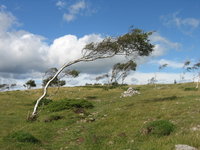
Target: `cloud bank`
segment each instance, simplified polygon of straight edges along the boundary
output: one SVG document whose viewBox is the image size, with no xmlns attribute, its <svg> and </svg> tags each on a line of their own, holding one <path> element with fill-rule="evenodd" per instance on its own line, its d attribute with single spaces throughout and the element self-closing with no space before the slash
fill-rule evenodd
<svg viewBox="0 0 200 150">
<path fill-rule="evenodd" d="M 195 18 L 191 17 L 185 18 L 180 17 L 180 12 L 175 12 L 175 13 L 164 16 L 161 16 L 162 22 L 163 20 L 164 25 L 169 26 L 174 26 L 178 28 L 178 29 L 184 33 L 189 34 L 190 34 L 196 29 L 200 27 L 200 20 L 199 18 Z"/>
<path fill-rule="evenodd" d="M 46 71 L 49 67 L 56 67 L 58 68 L 67 62 L 72 61 L 81 57 L 81 51 L 85 45 L 91 42 L 99 42 L 104 38 L 98 34 L 92 34 L 83 36 L 79 38 L 74 35 L 65 35 L 61 37 L 56 38 L 51 44 L 48 44 L 45 37 L 22 30 L 14 30 L 15 25 L 19 24 L 16 19 L 11 13 L 1 9 L 0 14 L 0 76 L 2 79 L 11 78 L 9 79 L 24 80 L 30 78 L 40 80 L 38 79 L 42 77 L 42 73 Z M 126 60 L 122 57 L 117 56 L 111 59 L 99 60 L 93 62 L 87 63 L 79 63 L 73 66 L 75 68 L 81 71 L 85 77 L 90 76 L 91 74 L 95 75 L 109 72 L 111 67 L 116 63 Z M 151 38 L 151 40 L 155 45 L 155 50 L 151 56 L 152 57 L 156 57 L 161 56 L 165 54 L 167 50 L 172 49 L 177 49 L 180 45 L 177 43 L 172 42 L 158 34 L 154 34 Z M 82 3 L 75 5 L 71 6 L 71 12 L 76 13 L 82 8 L 83 8 Z M 146 62 L 149 58 L 137 59 L 137 62 L 140 64 Z M 86 82 L 89 77 L 87 78 L 83 78 Z M 64 4 L 60 3 L 59 5 L 60 7 Z"/>
</svg>

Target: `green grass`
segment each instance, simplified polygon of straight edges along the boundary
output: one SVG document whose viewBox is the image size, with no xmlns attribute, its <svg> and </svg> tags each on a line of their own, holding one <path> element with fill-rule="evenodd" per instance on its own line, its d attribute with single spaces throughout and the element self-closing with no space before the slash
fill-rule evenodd
<svg viewBox="0 0 200 150">
<path fill-rule="evenodd" d="M 5 141 L 16 142 L 33 143 L 34 143 L 36 144 L 41 142 L 31 134 L 23 131 L 18 131 L 13 133 L 12 133 L 5 137 L 4 139 Z"/>
<path fill-rule="evenodd" d="M 42 94 L 41 90 L 14 91 L 10 92 L 0 92 L 0 149 L 5 150 L 59 150 L 63 149 L 76 150 L 123 150 L 127 149 L 136 150 L 169 150 L 174 149 L 176 144 L 186 144 L 200 149 L 200 130 L 193 131 L 192 128 L 197 127 L 200 123 L 200 92 L 193 90 L 185 90 L 186 88 L 191 89 L 195 86 L 191 83 L 186 84 L 166 85 L 157 85 L 157 89 L 153 85 L 133 86 L 140 90 L 141 94 L 125 98 L 120 98 L 121 93 L 129 87 L 125 86 L 105 89 L 104 87 L 94 87 L 90 86 L 82 87 L 61 88 L 57 93 L 55 88 L 50 88 L 47 99 L 54 100 L 48 104 L 39 106 L 39 118 L 34 122 L 26 122 L 27 114 L 32 112 L 34 101 Z M 27 135 L 31 135 L 41 142 L 38 143 L 19 141 L 14 138 L 8 138 L 21 131 Z M 156 136 L 149 134 L 143 134 L 141 131 L 149 125 L 153 125 L 157 126 L 161 124 L 156 133 L 163 133 L 163 126 L 166 130 L 164 136 Z M 60 107 L 64 105 L 66 109 L 59 111 L 50 111 L 49 107 L 56 108 L 55 105 Z M 81 102 L 89 104 L 94 107 L 87 108 L 79 105 Z M 153 121 L 159 121 L 164 119 L 164 123 L 156 123 Z M 70 110 L 64 103 L 70 104 Z M 173 123 L 172 127 L 167 123 Z M 65 102 L 69 100 L 70 98 L 70 102 Z"/>
</svg>

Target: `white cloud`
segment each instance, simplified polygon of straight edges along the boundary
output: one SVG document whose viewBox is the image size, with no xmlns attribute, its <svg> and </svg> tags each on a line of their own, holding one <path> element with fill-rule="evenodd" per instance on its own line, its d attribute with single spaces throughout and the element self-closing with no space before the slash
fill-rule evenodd
<svg viewBox="0 0 200 150">
<path fill-rule="evenodd" d="M 173 42 L 169 40 L 157 33 L 154 33 L 150 38 L 153 44 L 154 42 L 155 46 L 155 52 L 154 50 L 155 56 L 163 55 L 166 51 L 167 50 L 171 49 L 176 50 L 178 50 L 181 46 L 181 44 L 177 42 Z"/>
<path fill-rule="evenodd" d="M 184 64 L 183 62 L 172 61 L 172 60 L 161 59 L 159 60 L 154 60 L 150 61 L 150 63 L 157 64 L 160 66 L 160 65 L 167 64 L 167 67 L 174 68 L 174 69 L 183 68 Z"/>
<path fill-rule="evenodd" d="M 137 72 L 130 74 L 125 81 L 126 83 L 133 84 L 147 84 L 149 79 L 150 79 L 155 76 L 155 73 L 146 73 L 140 72 Z M 174 79 L 175 80 L 179 83 L 180 82 L 182 82 L 184 81 L 181 81 L 180 74 L 178 73 L 169 73 L 161 72 L 163 73 L 157 72 L 156 73 L 156 79 L 159 81 L 156 83 L 174 83 Z M 193 74 L 191 73 L 187 73 L 186 75 L 185 73 L 185 78 L 184 82 L 187 82 L 192 82 L 193 78 Z M 133 82 L 132 79 L 137 79 L 137 80 Z"/>
<path fill-rule="evenodd" d="M 6 10 L 8 8 L 4 5 L 0 5 L 0 11 Z"/>
<path fill-rule="evenodd" d="M 75 15 L 73 14 L 65 14 L 67 13 L 63 14 L 63 19 L 67 21 L 68 22 L 70 22 L 74 20 L 75 19 Z"/>
<path fill-rule="evenodd" d="M 158 63 L 160 65 L 167 64 L 167 67 L 176 68 L 174 69 L 179 68 L 183 68 L 184 63 L 182 63 L 174 61 L 163 59 L 159 60 Z"/>
<path fill-rule="evenodd" d="M 59 0 L 58 2 L 57 0 L 56 6 L 60 9 L 65 8 L 66 4 L 64 1 Z"/>
<path fill-rule="evenodd" d="M 82 38 L 78 38 L 74 35 L 66 35 L 62 37 L 55 39 L 53 43 L 50 45 L 48 53 L 48 57 L 51 63 L 52 64 L 56 64 L 60 66 L 64 64 L 66 62 L 72 61 L 81 57 L 82 55 L 82 50 L 86 44 L 87 44 L 93 41 L 93 42 L 97 42 L 103 39 L 101 37 L 100 35 L 92 34 L 90 35 L 86 35 L 83 37 Z"/>
<path fill-rule="evenodd" d="M 164 37 L 157 33 L 155 33 L 150 36 L 150 41 L 155 45 L 154 50 L 150 56 L 146 57 L 140 57 L 137 59 L 137 63 L 140 64 L 142 64 L 148 61 L 153 58 L 159 57 L 164 55 L 168 52 L 166 51 L 173 50 L 179 50 L 181 46 L 181 44 L 177 42 L 173 42 Z"/>
<path fill-rule="evenodd" d="M 87 5 L 85 1 L 83 0 L 79 1 L 78 2 L 73 4 L 68 7 L 68 12 L 63 14 L 63 19 L 68 22 L 70 22 L 74 20 L 77 16 L 78 15 L 82 12 L 80 11 L 82 11 L 87 8 Z"/>
<path fill-rule="evenodd" d="M 80 38 L 74 35 L 66 35 L 58 38 L 54 40 L 51 44 L 47 44 L 44 37 L 37 35 L 31 33 L 26 31 L 20 30 L 8 30 L 12 29 L 12 25 L 16 23 L 16 18 L 12 14 L 8 12 L 0 12 L 1 19 L 0 26 L 0 45 L 0 77 L 5 79 L 7 78 L 11 79 L 15 79 L 21 83 L 25 80 L 30 79 L 37 79 L 39 82 L 39 78 L 43 76 L 40 74 L 51 67 L 56 67 L 58 68 L 67 62 L 72 61 L 76 59 L 81 57 L 81 52 L 83 47 L 88 43 L 101 41 L 103 38 L 99 35 L 94 34 L 86 35 Z M 125 61 L 125 58 L 118 56 L 111 59 L 98 60 L 93 62 L 83 63 L 79 63 L 73 66 L 75 68 L 81 71 L 82 75 L 77 79 L 73 80 L 70 84 L 79 84 L 83 85 L 87 82 L 93 82 L 93 78 L 98 74 L 105 73 L 109 72 L 111 67 L 116 63 Z M 151 38 L 151 41 L 156 44 L 155 51 L 153 57 L 161 56 L 169 49 L 175 49 L 179 47 L 179 44 L 170 41 L 158 34 L 154 34 Z M 139 64 L 146 62 L 144 61 L 138 61 Z M 80 5 L 74 8 L 80 8 Z M 138 79 L 139 83 L 143 83 Z M 149 60 L 146 57 L 145 60 Z"/>
<path fill-rule="evenodd" d="M 75 14 L 80 13 L 78 12 L 82 9 L 85 9 L 86 8 L 86 4 L 84 0 L 80 1 L 74 4 L 69 7 L 69 11 L 71 14 Z"/>
<path fill-rule="evenodd" d="M 17 31 L 15 32 L 4 32 L 4 33 L 0 35 L 0 62 L 1 60 L 0 67 L 0 71 L 3 72 L 19 73 L 37 71 L 45 71 L 43 70 L 47 67 L 46 65 L 47 60 L 45 57 L 47 53 L 48 47 L 48 45 L 44 42 L 42 37 L 38 35 L 35 35 L 25 31 Z"/>
<path fill-rule="evenodd" d="M 161 16 L 161 18 L 163 21 L 164 25 L 171 26 L 175 26 L 180 30 L 185 33 L 189 34 L 194 31 L 194 29 L 198 28 L 200 25 L 200 19 L 196 18 L 188 17 L 190 18 L 183 18 L 179 16 L 180 13 L 179 12 L 175 12 L 175 13 L 165 16 Z"/>
<path fill-rule="evenodd" d="M 0 33 L 7 31 L 13 24 L 17 24 L 17 19 L 10 13 L 0 9 Z M 3 7 L 2 5 L 1 7 Z"/>
</svg>

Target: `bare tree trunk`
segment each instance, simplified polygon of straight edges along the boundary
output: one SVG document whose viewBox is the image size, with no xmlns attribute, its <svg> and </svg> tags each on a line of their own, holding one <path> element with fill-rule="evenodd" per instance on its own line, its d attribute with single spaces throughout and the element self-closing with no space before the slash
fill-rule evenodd
<svg viewBox="0 0 200 150">
<path fill-rule="evenodd" d="M 72 65 L 81 61 L 83 61 L 82 57 L 81 59 L 76 60 L 63 65 L 57 72 L 47 83 L 44 88 L 43 95 L 37 100 L 35 105 L 34 108 L 33 113 L 32 111 L 32 115 L 33 119 L 37 114 L 37 111 L 39 103 L 46 95 L 48 91 L 49 84 L 59 75 L 62 71 L 63 70 L 67 67 Z"/>
<path fill-rule="evenodd" d="M 83 61 L 87 62 L 88 61 L 93 61 L 97 59 L 109 58 L 114 56 L 115 55 L 111 55 L 109 56 L 101 56 L 94 58 L 87 58 L 83 57 L 74 61 L 64 64 L 56 73 L 46 84 L 44 88 L 43 95 L 37 99 L 36 103 L 33 110 L 32 114 L 29 118 L 29 120 L 35 120 L 37 116 L 37 110 L 40 102 L 46 95 L 48 91 L 48 88 L 51 82 L 62 72 L 65 68 L 70 66 L 76 63 Z"/>
<path fill-rule="evenodd" d="M 198 90 L 200 79 L 200 75 L 199 73 L 198 78 L 196 87 Z"/>
</svg>

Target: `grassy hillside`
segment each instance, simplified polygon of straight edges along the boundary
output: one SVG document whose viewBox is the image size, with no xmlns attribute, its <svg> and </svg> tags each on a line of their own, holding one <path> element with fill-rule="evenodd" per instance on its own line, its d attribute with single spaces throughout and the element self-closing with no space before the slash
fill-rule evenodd
<svg viewBox="0 0 200 150">
<path fill-rule="evenodd" d="M 192 83 L 188 84 L 166 85 L 158 85 L 156 89 L 152 85 L 139 86 L 135 86 L 142 94 L 124 98 L 120 98 L 121 93 L 128 87 L 115 88 L 107 90 L 101 87 L 84 87 L 62 88 L 56 93 L 56 89 L 50 89 L 48 98 L 53 100 L 54 102 L 68 98 L 75 101 L 84 99 L 93 104 L 94 108 L 78 108 L 74 107 L 58 111 L 51 111 L 50 107 L 51 103 L 44 106 L 40 106 L 40 115 L 36 122 L 30 122 L 26 121 L 28 112 L 32 111 L 34 102 L 41 94 L 41 90 L 16 91 L 0 93 L 0 149 L 5 150 L 63 150 L 67 149 L 72 150 L 169 150 L 174 149 L 176 144 L 186 144 L 200 149 L 200 92 L 193 89 L 194 85 Z M 157 120 L 165 120 L 171 122 L 175 127 L 173 131 L 168 135 L 160 136 L 156 136 L 145 131 L 147 125 L 151 122 Z M 28 134 L 33 136 L 40 142 L 25 141 L 20 141 L 21 136 L 28 136 Z M 22 135 L 18 135 L 22 131 Z M 20 137 L 15 138 L 16 135 Z"/>
</svg>

